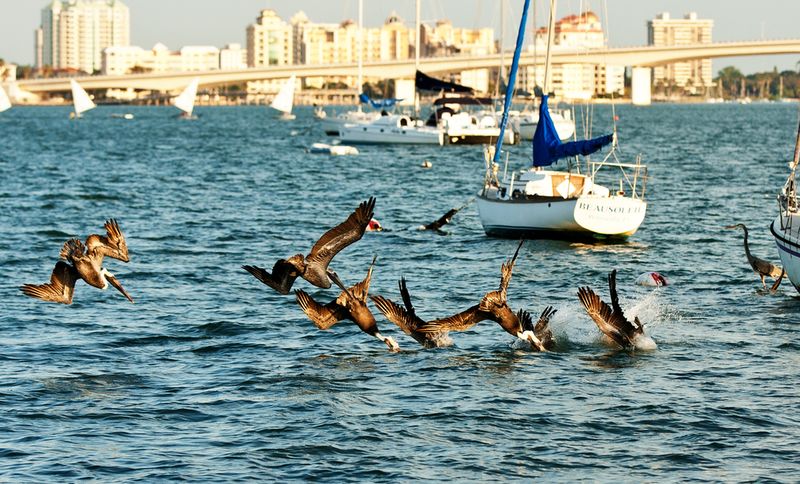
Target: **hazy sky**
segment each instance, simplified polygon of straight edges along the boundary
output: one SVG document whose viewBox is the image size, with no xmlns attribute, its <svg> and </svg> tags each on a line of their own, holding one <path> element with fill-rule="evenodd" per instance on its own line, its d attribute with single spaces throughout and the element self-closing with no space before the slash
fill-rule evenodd
<svg viewBox="0 0 800 484">
<path fill-rule="evenodd" d="M 286 20 L 298 10 L 302 10 L 315 22 L 339 22 L 346 18 L 356 18 L 357 0 L 123 0 L 131 10 L 131 44 L 148 48 L 161 41 L 173 50 L 185 45 L 213 45 L 218 47 L 235 42 L 245 44 L 245 27 L 254 21 L 261 8 L 273 8 Z M 560 0 L 557 9 L 558 17 L 578 12 L 587 6 L 596 12 L 608 27 L 610 46 L 626 46 L 645 45 L 647 38 L 646 22 L 660 12 L 670 12 L 673 17 L 681 17 L 687 12 L 696 11 L 699 17 L 714 19 L 713 40 L 718 41 L 800 38 L 800 0 Z M 34 59 L 33 31 L 40 23 L 40 10 L 49 3 L 45 0 L 0 0 L 0 58 L 22 64 L 32 64 Z M 500 15 L 500 0 L 422 0 L 422 21 L 448 18 L 457 26 L 469 27 L 492 26 L 499 37 Z M 714 72 L 727 65 L 735 65 L 746 73 L 773 69 L 796 69 L 800 54 L 795 55 L 724 58 L 714 60 Z M 414 21 L 414 0 L 365 0 L 365 25 L 379 26 L 392 10 L 396 10 L 410 25 Z M 504 0 L 507 7 L 507 27 L 506 44 L 510 46 L 516 33 L 522 0 Z M 532 0 L 536 7 L 537 25 L 546 24 L 546 0 Z"/>
</svg>

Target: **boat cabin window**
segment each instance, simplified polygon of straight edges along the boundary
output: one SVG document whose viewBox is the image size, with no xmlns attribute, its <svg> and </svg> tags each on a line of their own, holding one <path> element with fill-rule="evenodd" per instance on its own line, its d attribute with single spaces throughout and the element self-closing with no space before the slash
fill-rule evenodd
<svg viewBox="0 0 800 484">
<path fill-rule="evenodd" d="M 399 121 L 399 125 L 402 127 L 404 127 L 408 125 L 408 120 L 405 118 L 401 118 Z"/>
</svg>

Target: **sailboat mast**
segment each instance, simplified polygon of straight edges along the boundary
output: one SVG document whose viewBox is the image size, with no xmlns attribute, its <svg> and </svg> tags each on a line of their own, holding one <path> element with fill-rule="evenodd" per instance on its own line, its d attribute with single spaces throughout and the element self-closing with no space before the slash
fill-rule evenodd
<svg viewBox="0 0 800 484">
<path fill-rule="evenodd" d="M 518 67 L 523 44 L 528 12 L 530 5 L 530 0 L 525 0 L 519 27 L 515 49 L 505 95 L 503 113 L 500 124 L 500 130 L 495 147 L 493 162 L 498 163 L 500 160 L 501 150 L 503 142 L 504 134 L 508 121 L 509 110 L 511 105 Z"/>
<path fill-rule="evenodd" d="M 358 5 L 358 30 L 357 34 L 358 54 L 358 64 L 357 87 L 357 97 L 356 101 L 358 106 L 358 112 L 362 112 L 361 102 L 358 98 L 362 92 L 363 88 L 363 51 L 364 47 L 363 36 L 363 0 L 359 0 Z"/>
<path fill-rule="evenodd" d="M 420 19 L 421 7 L 420 0 L 416 0 L 415 7 L 415 78 L 418 71 L 419 71 L 420 55 L 421 46 L 420 43 L 420 31 L 421 23 Z M 418 116 L 420 108 L 419 97 L 418 91 L 415 88 L 415 102 L 414 104 L 415 116 Z"/>
<path fill-rule="evenodd" d="M 544 94 L 549 94 L 550 83 L 551 51 L 551 46 L 553 41 L 554 33 L 555 20 L 556 0 L 550 0 L 550 9 L 548 29 L 548 34 L 546 54 L 545 64 L 544 83 L 543 90 Z"/>
<path fill-rule="evenodd" d="M 499 76 L 498 87 L 495 91 L 499 90 L 499 86 L 503 79 L 505 74 L 505 51 L 504 47 L 505 25 L 505 6 L 506 0 L 500 0 L 500 44 L 500 72 Z"/>
</svg>

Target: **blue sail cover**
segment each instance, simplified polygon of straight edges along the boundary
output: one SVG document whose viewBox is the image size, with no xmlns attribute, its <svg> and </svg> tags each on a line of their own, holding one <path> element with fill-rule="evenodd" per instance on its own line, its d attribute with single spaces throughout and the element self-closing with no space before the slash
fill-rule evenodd
<svg viewBox="0 0 800 484">
<path fill-rule="evenodd" d="M 373 108 L 378 109 L 393 107 L 398 102 L 404 100 L 401 98 L 394 98 L 374 100 L 370 98 L 366 93 L 362 93 L 359 95 L 359 99 L 362 104 L 366 104 L 369 103 Z"/>
<path fill-rule="evenodd" d="M 562 143 L 559 137 L 549 112 L 547 95 L 542 95 L 538 123 L 533 140 L 533 167 L 549 166 L 559 159 L 572 156 L 581 155 L 585 156 L 595 152 L 613 141 L 613 134 L 603 136 L 591 139 Z"/>
</svg>

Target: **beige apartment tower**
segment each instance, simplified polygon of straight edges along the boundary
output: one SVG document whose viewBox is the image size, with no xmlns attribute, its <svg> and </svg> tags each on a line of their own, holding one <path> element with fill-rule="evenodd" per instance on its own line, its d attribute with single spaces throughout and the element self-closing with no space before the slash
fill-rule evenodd
<svg viewBox="0 0 800 484">
<path fill-rule="evenodd" d="M 54 0 L 41 11 L 41 25 L 35 37 L 35 47 L 37 67 L 51 66 L 56 69 L 76 69 L 89 73 L 102 69 L 102 50 L 112 46 L 128 46 L 130 37 L 129 14 L 128 6 L 118 0 Z"/>
<path fill-rule="evenodd" d="M 703 44 L 712 43 L 712 34 L 713 20 L 707 19 L 698 19 L 696 13 L 692 12 L 686 15 L 681 19 L 671 19 L 669 13 L 660 13 L 655 19 L 648 21 L 648 44 L 654 46 L 669 46 Z M 712 64 L 711 59 L 699 59 L 655 67 L 653 71 L 653 86 L 658 87 L 678 87 L 691 94 L 696 94 L 714 85 L 712 79 Z"/>
</svg>

